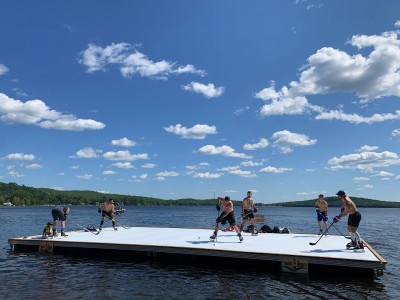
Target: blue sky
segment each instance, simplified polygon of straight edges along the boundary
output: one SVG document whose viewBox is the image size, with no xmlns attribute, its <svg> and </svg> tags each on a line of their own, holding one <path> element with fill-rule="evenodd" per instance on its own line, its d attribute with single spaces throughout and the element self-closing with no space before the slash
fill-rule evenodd
<svg viewBox="0 0 400 300">
<path fill-rule="evenodd" d="M 0 181 L 63 190 L 85 190 L 173 199 L 189 197 L 201 199 L 222 195 L 241 200 L 249 189 L 257 202 L 271 203 L 315 198 L 320 192 L 331 197 L 341 188 L 352 196 L 400 202 L 400 38 L 400 1 L 318 1 L 304 0 L 282 1 L 148 1 L 6 1 L 0 3 Z"/>
</svg>

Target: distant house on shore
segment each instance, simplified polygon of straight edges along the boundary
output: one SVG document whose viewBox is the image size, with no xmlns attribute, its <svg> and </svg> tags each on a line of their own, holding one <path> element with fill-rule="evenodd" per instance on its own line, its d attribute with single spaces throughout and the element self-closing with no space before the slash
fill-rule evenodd
<svg viewBox="0 0 400 300">
<path fill-rule="evenodd" d="M 2 204 L 5 206 L 12 206 L 14 205 L 10 202 L 6 202 Z"/>
</svg>

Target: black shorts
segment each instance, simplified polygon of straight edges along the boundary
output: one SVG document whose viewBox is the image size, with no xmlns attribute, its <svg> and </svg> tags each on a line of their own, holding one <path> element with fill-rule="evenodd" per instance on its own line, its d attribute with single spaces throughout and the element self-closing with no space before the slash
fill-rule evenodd
<svg viewBox="0 0 400 300">
<path fill-rule="evenodd" d="M 232 211 L 231 213 L 230 213 L 221 220 L 221 224 L 224 225 L 227 223 L 225 222 L 229 222 L 230 226 L 234 225 L 236 224 L 234 214 Z M 221 216 L 223 214 L 222 212 Z"/>
<path fill-rule="evenodd" d="M 61 221 L 65 221 L 66 219 L 63 209 L 64 208 L 58 207 L 54 208 L 53 208 L 51 212 L 52 214 L 53 220 Z"/>
<path fill-rule="evenodd" d="M 361 215 L 358 211 L 354 213 L 349 215 L 348 220 L 348 226 L 351 226 L 357 228 L 359 227 L 359 224 L 361 220 Z"/>
<path fill-rule="evenodd" d="M 107 217 L 111 219 L 112 219 L 112 211 L 107 211 L 109 212 L 102 210 L 102 215 L 103 217 Z"/>
<path fill-rule="evenodd" d="M 244 213 L 245 217 L 243 219 L 249 220 L 253 218 L 254 218 L 254 214 L 253 214 L 252 210 L 250 210 L 244 209 Z"/>
</svg>

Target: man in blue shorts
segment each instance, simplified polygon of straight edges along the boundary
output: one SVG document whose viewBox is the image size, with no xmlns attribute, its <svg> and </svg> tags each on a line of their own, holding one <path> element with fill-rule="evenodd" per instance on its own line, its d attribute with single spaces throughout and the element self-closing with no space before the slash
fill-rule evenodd
<svg viewBox="0 0 400 300">
<path fill-rule="evenodd" d="M 53 219 L 53 237 L 58 236 L 57 229 L 56 230 L 57 224 L 57 222 L 60 221 L 61 223 L 61 236 L 67 236 L 65 233 L 65 225 L 67 217 L 70 211 L 70 208 L 68 207 L 54 207 L 51 212 Z"/>
</svg>

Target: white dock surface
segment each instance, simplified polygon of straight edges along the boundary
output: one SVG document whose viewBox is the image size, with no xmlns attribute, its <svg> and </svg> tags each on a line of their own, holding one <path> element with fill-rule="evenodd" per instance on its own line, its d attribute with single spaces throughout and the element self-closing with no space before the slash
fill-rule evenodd
<svg viewBox="0 0 400 300">
<path fill-rule="evenodd" d="M 216 253 L 219 252 L 230 253 L 229 256 L 256 255 L 258 260 L 261 255 L 295 256 L 302 257 L 344 260 L 377 263 L 382 263 L 381 259 L 372 248 L 366 247 L 364 253 L 346 249 L 346 245 L 350 240 L 341 235 L 329 235 L 322 237 L 316 245 L 309 245 L 310 241 L 314 243 L 319 239 L 320 235 L 289 233 L 291 234 L 259 233 L 256 237 L 248 233 L 242 233 L 244 240 L 241 244 L 235 232 L 219 232 L 216 243 L 208 240 L 213 231 L 209 229 L 159 228 L 151 227 L 118 227 L 117 232 L 111 228 L 104 228 L 98 236 L 90 232 L 80 231 L 67 232 L 68 237 L 64 237 L 44 240 L 39 236 L 11 239 L 10 243 L 24 243 L 44 241 L 53 242 L 55 248 L 59 242 L 63 247 L 102 248 L 108 249 L 129 250 L 130 246 L 136 247 L 155 247 L 160 248 L 160 252 L 191 253 L 204 250 L 208 253 L 213 253 L 217 256 L 227 256 Z M 349 266 L 353 264 L 349 261 Z"/>
</svg>

